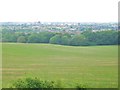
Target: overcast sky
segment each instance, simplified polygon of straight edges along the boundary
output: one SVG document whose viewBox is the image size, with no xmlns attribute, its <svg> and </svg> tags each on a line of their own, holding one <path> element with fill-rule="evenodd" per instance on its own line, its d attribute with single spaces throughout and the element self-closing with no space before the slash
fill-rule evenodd
<svg viewBox="0 0 120 90">
<path fill-rule="evenodd" d="M 36 21 L 47 22 L 79 22 L 117 22 L 118 20 L 118 1 L 120 0 L 0 0 L 0 22 L 14 21 L 17 22 L 32 22 Z"/>
</svg>

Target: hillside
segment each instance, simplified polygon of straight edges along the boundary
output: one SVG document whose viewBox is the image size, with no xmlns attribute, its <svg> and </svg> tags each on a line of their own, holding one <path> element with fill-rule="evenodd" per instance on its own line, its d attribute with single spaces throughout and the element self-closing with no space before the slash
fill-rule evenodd
<svg viewBox="0 0 120 90">
<path fill-rule="evenodd" d="M 117 61 L 118 55 L 118 47 L 113 45 L 114 46 L 80 46 L 76 47 L 72 46 L 67 46 L 48 44 L 25 44 L 7 43 L 3 43 L 3 48 L 2 46 L 3 52 L 2 54 L 3 58 L 2 62 L 3 68 L 3 87 L 9 87 L 10 83 L 11 83 L 15 80 L 26 77 L 37 77 L 44 80 L 58 80 L 63 81 L 64 83 L 68 83 L 64 86 L 67 87 L 74 87 L 74 84 L 77 83 L 86 84 L 88 88 L 89 87 L 117 87 L 118 85 L 117 80 L 118 82 L 118 69 L 117 65 L 118 59 Z"/>
</svg>

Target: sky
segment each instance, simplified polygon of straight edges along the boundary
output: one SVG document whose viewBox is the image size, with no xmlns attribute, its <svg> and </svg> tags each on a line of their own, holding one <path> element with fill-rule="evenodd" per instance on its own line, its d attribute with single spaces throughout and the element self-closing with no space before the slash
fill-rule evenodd
<svg viewBox="0 0 120 90">
<path fill-rule="evenodd" d="M 38 21 L 45 22 L 117 22 L 118 20 L 118 1 L 120 0 L 0 0 L 0 22 L 34 22 Z"/>
</svg>

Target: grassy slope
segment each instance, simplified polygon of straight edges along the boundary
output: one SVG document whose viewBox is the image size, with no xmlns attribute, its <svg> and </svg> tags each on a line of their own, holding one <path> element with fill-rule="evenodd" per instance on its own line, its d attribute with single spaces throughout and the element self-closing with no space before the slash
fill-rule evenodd
<svg viewBox="0 0 120 90">
<path fill-rule="evenodd" d="M 0 43 L 0 90 L 2 87 L 2 43 Z"/>
<path fill-rule="evenodd" d="M 58 45 L 42 44 L 12 44 L 4 43 L 3 46 L 3 87 L 7 87 L 9 83 L 16 79 L 29 76 L 30 77 L 38 77 L 44 80 L 61 80 L 70 85 L 66 86 L 66 87 L 70 87 L 74 86 L 74 83 L 78 83 L 87 84 L 89 88 L 90 87 L 117 87 L 118 76 L 117 67 L 117 59 L 118 57 L 117 46 L 95 46 L 83 47 L 63 46 Z"/>
</svg>

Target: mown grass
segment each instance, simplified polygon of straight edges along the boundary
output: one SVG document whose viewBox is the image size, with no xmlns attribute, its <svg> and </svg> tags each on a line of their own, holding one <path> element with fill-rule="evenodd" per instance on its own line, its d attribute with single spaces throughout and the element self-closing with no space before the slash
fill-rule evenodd
<svg viewBox="0 0 120 90">
<path fill-rule="evenodd" d="M 66 46 L 47 44 L 27 44 L 3 43 L 2 48 L 2 54 L 3 60 L 2 58 L 3 72 L 3 87 L 9 87 L 10 84 L 14 81 L 20 78 L 31 77 L 37 77 L 43 80 L 52 80 L 64 82 L 64 87 L 69 87 L 69 88 L 73 87 L 77 84 L 82 84 L 87 85 L 87 88 L 107 88 L 107 87 L 111 88 L 118 87 L 118 46 L 81 46 L 77 47 L 71 46 Z"/>
</svg>

